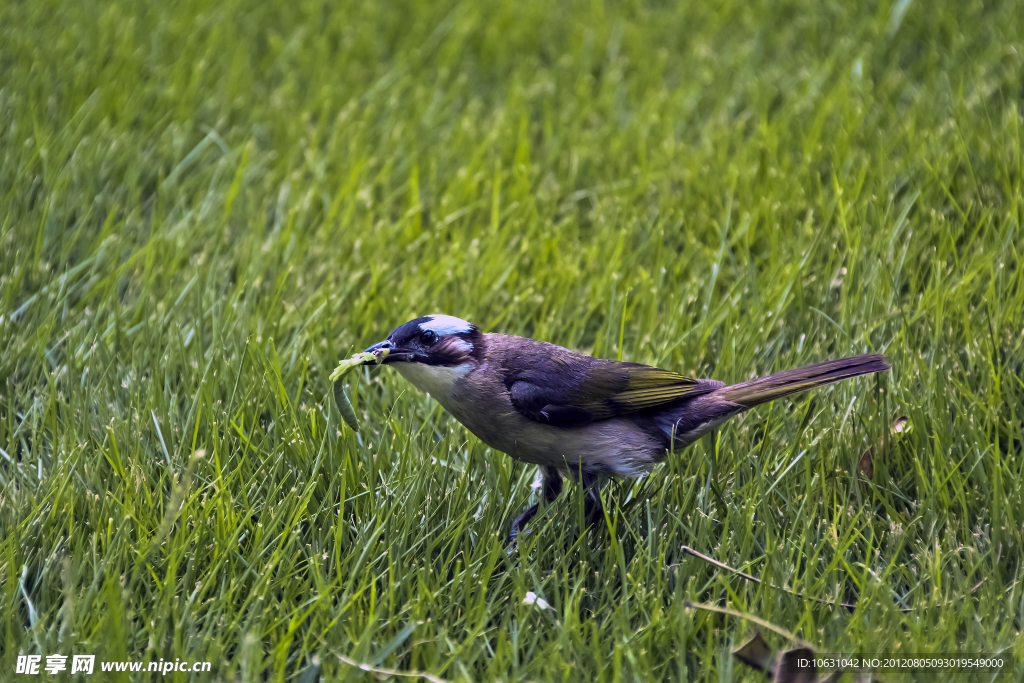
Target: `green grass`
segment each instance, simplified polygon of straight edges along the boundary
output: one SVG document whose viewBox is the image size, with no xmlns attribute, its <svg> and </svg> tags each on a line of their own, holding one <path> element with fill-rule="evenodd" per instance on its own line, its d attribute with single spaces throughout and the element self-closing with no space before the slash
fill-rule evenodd
<svg viewBox="0 0 1024 683">
<path fill-rule="evenodd" d="M 213 674 L 172 674 L 165 680 L 377 680 L 337 657 L 455 680 L 764 680 L 728 656 L 753 623 L 685 606 L 686 600 L 726 606 L 789 630 L 826 652 L 1002 652 L 1024 662 L 1024 322 L 1022 104 L 1024 14 L 1015 2 L 565 2 L 286 2 L 5 2 L 0 7 L 0 680 L 12 677 L 17 654 L 95 654 L 98 659 L 211 660 Z M 610 526 L 581 536 L 578 490 L 539 515 L 516 560 L 505 559 L 502 540 L 512 518 L 535 497 L 534 471 L 488 449 L 387 367 L 347 381 L 365 430 L 357 437 L 330 413 L 328 376 L 338 359 L 383 338 L 393 326 L 431 311 L 466 317 L 486 330 L 525 334 L 601 355 L 732 381 L 846 354 L 886 352 L 893 371 L 759 408 L 728 424 L 641 480 L 605 486 Z M 680 551 L 683 544 L 766 580 L 756 586 Z M 876 447 L 875 479 L 858 477 L 855 466 L 866 448 Z M 908 415 L 912 431 L 890 443 L 886 435 L 895 416 Z M 768 583 L 826 601 L 857 602 L 855 612 L 797 598 Z M 523 604 L 531 590 L 554 608 Z"/>
</svg>

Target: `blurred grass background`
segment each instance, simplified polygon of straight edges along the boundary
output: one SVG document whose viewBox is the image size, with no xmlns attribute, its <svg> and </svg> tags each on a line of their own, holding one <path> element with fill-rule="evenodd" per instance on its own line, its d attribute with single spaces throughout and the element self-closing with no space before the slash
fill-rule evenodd
<svg viewBox="0 0 1024 683">
<path fill-rule="evenodd" d="M 374 680 L 338 658 L 456 680 L 759 680 L 727 654 L 747 635 L 751 622 L 685 607 L 686 600 L 728 606 L 786 628 L 827 652 L 1012 652 L 1023 662 L 1024 579 L 1024 298 L 1021 135 L 1024 16 L 1016 2 L 542 2 L 158 2 L 9 0 L 0 4 L 0 679 L 12 674 L 17 654 L 96 654 L 98 659 L 211 660 L 214 674 L 172 674 L 167 680 Z M 752 411 L 642 479 L 605 487 L 613 528 L 580 535 L 576 492 L 545 510 L 514 561 L 502 553 L 508 522 L 535 497 L 534 472 L 487 448 L 386 367 L 348 384 L 365 423 L 357 436 L 330 414 L 328 375 L 338 359 L 381 339 L 399 322 L 435 311 L 466 317 L 486 330 L 526 334 L 602 356 L 649 363 L 730 382 L 847 353 L 886 352 L 894 370 Z M 766 580 L 753 585 L 680 551 L 683 544 Z M 854 612 L 789 595 L 768 583 L 826 601 L 857 602 Z M 873 480 L 856 474 L 865 449 L 876 449 Z M 895 416 L 908 415 L 912 428 L 893 441 L 887 434 Z M 552 609 L 523 602 L 532 591 Z"/>
</svg>

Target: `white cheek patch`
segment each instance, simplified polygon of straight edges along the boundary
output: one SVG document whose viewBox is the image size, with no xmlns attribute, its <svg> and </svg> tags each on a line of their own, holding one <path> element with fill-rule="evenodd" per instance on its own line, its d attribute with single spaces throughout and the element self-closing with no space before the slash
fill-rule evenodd
<svg viewBox="0 0 1024 683">
<path fill-rule="evenodd" d="M 473 347 L 470 343 L 460 338 L 456 338 L 449 343 L 457 349 L 463 352 L 467 353 L 471 351 Z"/>
<path fill-rule="evenodd" d="M 470 332 L 472 329 L 472 325 L 466 321 L 449 315 L 438 314 L 430 316 L 428 321 L 420 324 L 420 329 L 424 331 L 432 331 L 441 336 Z"/>
</svg>

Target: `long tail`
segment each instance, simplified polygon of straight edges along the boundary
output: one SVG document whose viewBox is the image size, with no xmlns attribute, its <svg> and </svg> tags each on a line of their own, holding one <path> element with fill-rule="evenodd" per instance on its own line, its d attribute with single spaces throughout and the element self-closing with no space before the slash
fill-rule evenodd
<svg viewBox="0 0 1024 683">
<path fill-rule="evenodd" d="M 885 371 L 890 368 L 883 355 L 871 354 L 828 361 L 782 372 L 723 388 L 714 393 L 725 399 L 748 408 L 783 397 L 857 376 Z"/>
</svg>

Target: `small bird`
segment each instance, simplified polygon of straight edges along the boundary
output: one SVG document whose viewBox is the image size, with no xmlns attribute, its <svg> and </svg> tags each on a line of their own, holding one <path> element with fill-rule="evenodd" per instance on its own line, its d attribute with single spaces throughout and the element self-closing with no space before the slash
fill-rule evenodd
<svg viewBox="0 0 1024 683">
<path fill-rule="evenodd" d="M 599 359 L 545 342 L 517 336 L 480 332 L 473 324 L 453 316 L 437 314 L 417 318 L 395 328 L 385 340 L 367 349 L 378 361 L 392 366 L 408 381 L 431 396 L 485 444 L 519 461 L 542 467 L 544 500 L 551 503 L 561 492 L 563 474 L 576 480 L 586 489 L 585 512 L 590 517 L 600 512 L 599 482 L 606 477 L 634 477 L 647 473 L 671 451 L 685 448 L 730 418 L 756 405 L 856 376 L 884 371 L 890 367 L 882 355 L 864 355 L 823 362 L 728 386 L 718 380 L 690 378 L 668 370 L 640 364 Z M 535 503 L 513 521 L 509 536 L 511 545 L 539 508 Z"/>
</svg>

